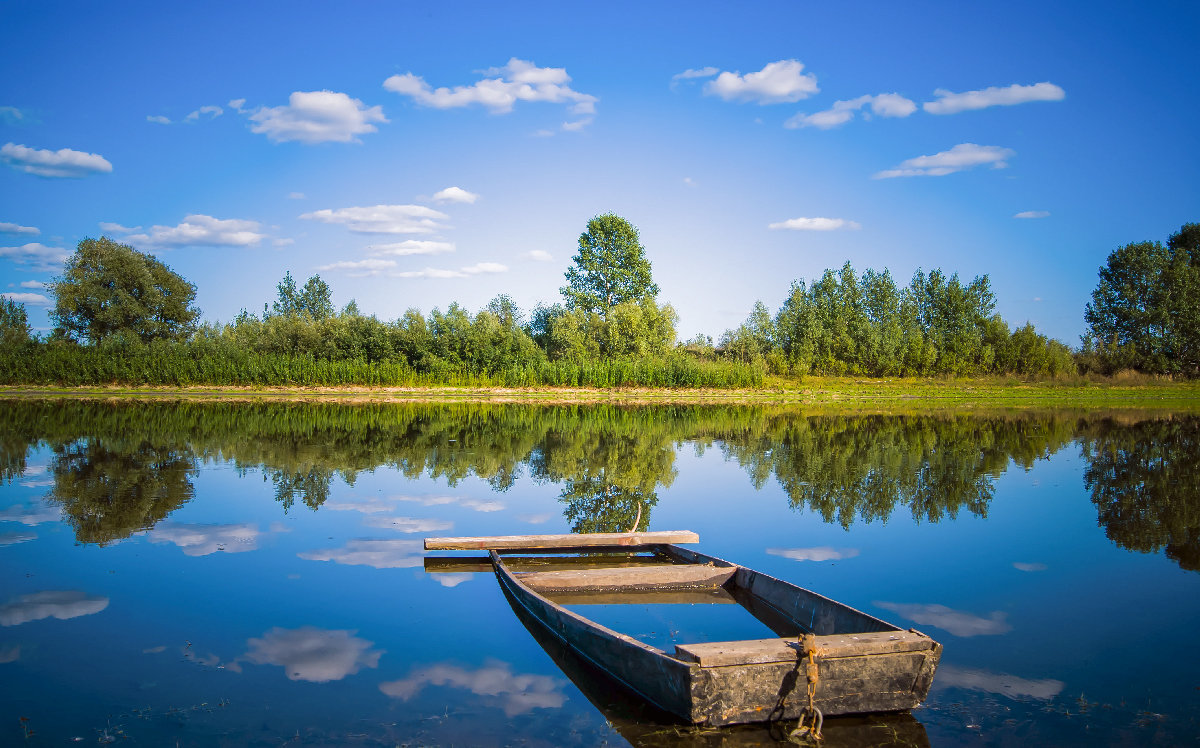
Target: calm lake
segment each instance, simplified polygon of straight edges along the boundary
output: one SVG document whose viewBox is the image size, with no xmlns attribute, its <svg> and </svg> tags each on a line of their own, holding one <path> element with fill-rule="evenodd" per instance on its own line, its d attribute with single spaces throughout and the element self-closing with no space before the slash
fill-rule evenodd
<svg viewBox="0 0 1200 748">
<path fill-rule="evenodd" d="M 483 746 L 739 746 L 785 744 L 787 731 L 757 727 L 700 730 L 671 723 L 603 682 L 576 659 L 529 633 L 489 573 L 425 571 L 422 537 L 628 530 L 641 507 L 641 529 L 697 531 L 703 551 L 790 581 L 941 641 L 945 649 L 928 702 L 908 715 L 826 720 L 826 745 L 1181 745 L 1200 740 L 1200 417 L 1184 414 L 1052 412 L 993 416 L 822 416 L 765 407 L 659 407 L 0 400 L 0 744 Z M 727 605 L 616 606 L 588 614 L 658 646 L 715 636 L 761 636 Z"/>
</svg>

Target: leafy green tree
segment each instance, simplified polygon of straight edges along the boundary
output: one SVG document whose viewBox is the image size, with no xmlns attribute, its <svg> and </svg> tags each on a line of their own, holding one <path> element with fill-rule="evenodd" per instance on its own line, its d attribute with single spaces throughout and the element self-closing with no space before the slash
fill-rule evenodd
<svg viewBox="0 0 1200 748">
<path fill-rule="evenodd" d="M 30 341 L 30 327 L 28 323 L 27 313 L 23 304 L 3 296 L 0 300 L 0 345 L 7 346 L 18 346 Z"/>
<path fill-rule="evenodd" d="M 74 254 L 67 260 L 63 274 L 52 280 L 48 288 L 56 300 L 51 314 L 55 336 L 96 343 L 115 335 L 130 336 L 145 342 L 157 339 L 185 340 L 195 331 L 200 311 L 193 304 L 197 288 L 161 262 L 128 246 L 103 238 L 81 240 Z"/>
<path fill-rule="evenodd" d="M 1156 373 L 1165 372 L 1169 318 L 1169 309 L 1165 303 L 1163 283 L 1165 272 L 1170 263 L 1169 251 L 1160 242 L 1139 242 L 1122 246 L 1110 254 L 1104 267 L 1099 269 L 1099 282 L 1085 310 L 1085 320 L 1089 327 L 1088 334 L 1098 353 L 1112 369 L 1133 368 Z"/>
<path fill-rule="evenodd" d="M 651 263 L 647 259 L 636 228 L 625 219 L 610 213 L 592 218 L 578 239 L 579 250 L 566 274 L 567 285 L 560 289 L 568 309 L 599 313 L 605 319 L 610 309 L 620 303 L 656 297 L 660 288 L 652 281 Z"/>
<path fill-rule="evenodd" d="M 331 291 L 328 285 L 317 275 L 310 277 L 302 288 L 298 288 L 289 270 L 277 286 L 278 296 L 272 307 L 272 312 L 275 316 L 292 317 L 307 315 L 318 321 L 323 320 L 333 315 L 334 309 L 331 298 Z"/>
</svg>

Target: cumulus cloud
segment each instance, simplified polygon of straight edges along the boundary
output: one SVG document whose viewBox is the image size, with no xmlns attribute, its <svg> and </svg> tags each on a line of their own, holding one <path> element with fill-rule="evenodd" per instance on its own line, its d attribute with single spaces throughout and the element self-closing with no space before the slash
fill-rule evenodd
<svg viewBox="0 0 1200 748">
<path fill-rule="evenodd" d="M 19 108 L 11 106 L 0 106 L 0 121 L 10 124 L 22 124 L 25 120 L 25 115 Z"/>
<path fill-rule="evenodd" d="M 509 268 L 505 265 L 493 262 L 482 262 L 474 265 L 463 267 L 458 270 L 427 267 L 422 270 L 395 272 L 392 277 L 403 278 L 451 279 L 468 277 L 473 275 L 502 273 L 507 272 Z"/>
<path fill-rule="evenodd" d="M 10 506 L 0 511 L 0 521 L 7 521 L 16 522 L 28 526 L 33 526 L 44 523 L 60 521 L 62 517 L 62 508 L 57 505 L 51 505 L 45 502 L 37 502 Z"/>
<path fill-rule="evenodd" d="M 1012 699 L 1026 697 L 1041 700 L 1049 700 L 1058 695 L 1065 686 L 1064 682 L 1053 679 L 1028 679 L 1004 673 L 996 673 L 979 669 L 962 668 L 944 664 L 937 669 L 936 687 L 940 689 L 954 687 L 976 690 L 1003 695 Z"/>
<path fill-rule="evenodd" d="M 857 548 L 847 548 L 837 549 L 828 546 L 801 548 L 767 548 L 766 553 L 798 561 L 826 561 L 846 559 L 858 556 L 860 552 Z"/>
<path fill-rule="evenodd" d="M 830 109 L 812 114 L 798 114 L 784 122 L 784 127 L 791 129 L 806 127 L 817 127 L 821 129 L 829 129 L 845 123 L 854 118 L 855 114 L 865 107 L 869 107 L 871 113 L 877 116 L 893 118 L 906 117 L 916 111 L 916 103 L 896 93 L 874 95 L 865 95 L 854 99 L 837 101 Z"/>
<path fill-rule="evenodd" d="M 292 92 L 287 105 L 275 107 L 260 107 L 250 115 L 251 131 L 266 135 L 273 142 L 295 141 L 307 144 L 330 142 L 360 142 L 357 136 L 377 131 L 375 123 L 388 123 L 380 106 L 367 107 L 364 103 L 343 93 L 326 91 Z"/>
<path fill-rule="evenodd" d="M 803 72 L 804 65 L 795 59 L 771 62 L 761 70 L 743 76 L 736 72 L 722 72 L 706 84 L 705 93 L 718 96 L 727 101 L 755 102 L 759 104 L 786 103 L 799 101 L 819 91 L 815 75 Z"/>
<path fill-rule="evenodd" d="M 878 179 L 914 176 L 942 176 L 983 165 L 991 165 L 993 169 L 1007 168 L 1007 160 L 1017 154 L 1011 149 L 995 146 L 982 146 L 971 143 L 964 143 L 955 146 L 949 150 L 932 155 L 915 157 L 902 162 L 897 168 L 878 172 L 873 178 Z"/>
<path fill-rule="evenodd" d="M 454 252 L 456 248 L 452 242 L 425 240 L 405 240 L 400 242 L 374 245 L 368 245 L 367 250 L 373 254 L 388 256 L 398 256 L 429 255 Z"/>
<path fill-rule="evenodd" d="M 518 101 L 560 103 L 568 105 L 571 113 L 583 115 L 594 114 L 597 97 L 573 90 L 569 84 L 571 80 L 564 68 L 540 68 L 533 63 L 513 57 L 505 66 L 482 71 L 485 78 L 469 85 L 433 88 L 421 77 L 408 73 L 388 77 L 383 84 L 386 90 L 411 98 L 419 104 L 436 109 L 445 109 L 480 105 L 497 114 L 510 112 Z"/>
<path fill-rule="evenodd" d="M 180 547 L 187 556 L 201 556 L 219 552 L 235 553 L 255 550 L 261 533 L 255 524 L 194 524 L 167 522 L 161 522 L 147 534 L 151 543 L 172 543 Z"/>
<path fill-rule="evenodd" d="M 297 200 L 302 200 L 306 199 L 306 195 L 301 192 L 296 192 L 294 191 L 288 194 L 288 199 Z"/>
<path fill-rule="evenodd" d="M 1036 210 L 1034 211 L 1025 211 L 1017 213 L 1012 218 L 1021 219 L 1035 219 L 1049 217 L 1050 211 Z"/>
<path fill-rule="evenodd" d="M 510 664 L 490 659 L 479 669 L 471 670 L 448 664 L 439 664 L 415 669 L 404 679 L 382 683 L 378 686 L 384 694 L 407 702 L 428 685 L 463 689 L 480 696 L 490 697 L 497 700 L 508 718 L 529 712 L 536 708 L 559 708 L 567 701 L 562 689 L 564 681 L 543 675 L 514 673 Z"/>
<path fill-rule="evenodd" d="M 839 218 L 809 217 L 800 217 L 768 224 L 768 228 L 774 230 L 828 231 L 843 229 L 857 230 L 862 226 L 855 221 Z"/>
<path fill-rule="evenodd" d="M 14 302 L 37 306 L 45 306 L 50 304 L 51 300 L 43 294 L 29 293 L 6 292 L 0 295 L 4 298 Z"/>
<path fill-rule="evenodd" d="M 64 620 L 100 612 L 108 606 L 109 598 L 89 595 L 79 590 L 51 590 L 19 596 L 0 606 L 0 626 L 14 626 L 51 617 Z"/>
<path fill-rule="evenodd" d="M 993 611 L 987 619 L 941 605 L 909 604 L 875 601 L 875 605 L 893 612 L 916 623 L 935 626 L 959 637 L 969 637 L 981 635 L 1000 635 L 1011 631 L 1012 627 L 1006 620 L 1006 614 L 1001 611 Z"/>
<path fill-rule="evenodd" d="M 508 267 L 502 264 L 493 262 L 481 262 L 461 269 L 463 273 L 470 275 L 503 273 L 508 271 Z"/>
<path fill-rule="evenodd" d="M 431 519 L 422 519 L 399 516 L 373 516 L 364 520 L 364 525 L 371 527 L 395 530 L 402 533 L 419 533 L 453 529 L 454 523 L 450 521 Z"/>
<path fill-rule="evenodd" d="M 24 226 L 9 222 L 0 222 L 0 233 L 32 235 L 38 235 L 41 233 L 39 228 Z"/>
<path fill-rule="evenodd" d="M 220 106 L 210 105 L 205 105 L 187 115 L 185 119 L 190 122 L 198 121 L 202 116 L 206 116 L 210 119 L 214 119 L 222 115 L 224 111 Z"/>
<path fill-rule="evenodd" d="M 69 252 L 61 248 L 51 247 L 35 242 L 22 245 L 18 247 L 0 247 L 0 258 L 7 258 L 16 264 L 28 267 L 31 271 L 48 271 L 61 269 L 61 265 L 70 256 Z"/>
<path fill-rule="evenodd" d="M 521 255 L 522 258 L 531 260 L 537 262 L 552 262 L 554 259 L 551 254 L 543 250 L 530 250 Z"/>
<path fill-rule="evenodd" d="M 1059 101 L 1065 98 L 1065 91 L 1057 85 L 1047 82 L 1043 82 L 1031 85 L 1014 84 L 1006 87 L 991 87 L 979 90 L 956 93 L 943 89 L 937 89 L 934 93 L 938 98 L 934 101 L 924 103 L 923 108 L 927 113 L 942 115 L 997 106 L 1005 106 L 1038 101 Z"/>
<path fill-rule="evenodd" d="M 247 643 L 249 648 L 244 658 L 255 664 L 282 665 L 289 680 L 301 680 L 320 683 L 340 680 L 365 668 L 376 668 L 383 651 L 369 649 L 374 643 L 353 635 L 358 632 L 351 630 L 328 630 L 307 626 L 296 629 L 272 628 L 260 638 L 250 638 Z"/>
<path fill-rule="evenodd" d="M 181 223 L 175 226 L 153 225 L 147 233 L 134 233 L 123 237 L 123 241 L 139 246 L 151 248 L 194 246 L 233 246 L 242 247 L 258 245 L 266 236 L 259 222 L 239 219 L 218 219 L 204 214 L 192 214 L 185 217 Z M 101 224 L 116 233 L 123 231 L 136 231 L 141 228 L 127 229 L 116 224 Z"/>
<path fill-rule="evenodd" d="M 30 280 L 28 281 L 23 281 L 19 283 L 19 287 L 32 289 L 45 290 L 48 285 L 46 282 Z"/>
<path fill-rule="evenodd" d="M 413 540 L 356 539 L 347 542 L 344 547 L 337 549 L 321 549 L 297 553 L 298 557 L 306 560 L 329 561 L 346 565 L 363 565 L 375 568 L 415 568 L 423 565 L 423 542 Z"/>
<path fill-rule="evenodd" d="M 99 222 L 98 225 L 106 234 L 125 234 L 142 230 L 142 226 L 127 227 L 121 224 L 113 222 Z"/>
<path fill-rule="evenodd" d="M 230 100 L 227 104 L 230 108 L 239 113 L 244 113 L 246 100 L 244 97 Z"/>
<path fill-rule="evenodd" d="M 433 200 L 437 202 L 448 202 L 474 204 L 477 200 L 479 195 L 455 186 L 451 186 L 439 191 L 433 195 Z"/>
<path fill-rule="evenodd" d="M 9 532 L 5 533 L 0 533 L 0 547 L 5 546 L 14 545 L 36 539 L 37 534 L 29 532 Z"/>
<path fill-rule="evenodd" d="M 0 148 L 0 160 L 21 171 L 40 176 L 54 178 L 79 178 L 98 173 L 112 173 L 113 165 L 99 154 L 82 152 L 66 148 L 55 151 L 27 147 L 9 142 Z"/>
<path fill-rule="evenodd" d="M 171 124 L 171 120 L 167 117 L 162 115 L 147 115 L 146 120 L 149 122 L 157 124 L 167 125 Z"/>
<path fill-rule="evenodd" d="M 352 232 L 370 234 L 428 234 L 445 228 L 443 222 L 450 218 L 446 214 L 425 206 L 409 205 L 384 205 L 353 207 L 334 210 L 324 209 L 303 214 L 299 218 L 346 226 Z"/>
</svg>

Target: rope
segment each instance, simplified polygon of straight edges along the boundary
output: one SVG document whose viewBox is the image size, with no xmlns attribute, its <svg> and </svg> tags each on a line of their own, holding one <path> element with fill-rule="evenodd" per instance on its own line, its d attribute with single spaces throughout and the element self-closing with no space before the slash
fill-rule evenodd
<svg viewBox="0 0 1200 748">
<path fill-rule="evenodd" d="M 801 636 L 800 641 L 804 667 L 807 683 L 807 706 L 802 710 L 797 728 L 789 734 L 789 740 L 797 742 L 817 742 L 823 739 L 821 732 L 823 724 L 823 714 L 815 705 L 815 698 L 819 677 L 816 655 L 817 649 L 815 634 L 806 634 Z"/>
</svg>

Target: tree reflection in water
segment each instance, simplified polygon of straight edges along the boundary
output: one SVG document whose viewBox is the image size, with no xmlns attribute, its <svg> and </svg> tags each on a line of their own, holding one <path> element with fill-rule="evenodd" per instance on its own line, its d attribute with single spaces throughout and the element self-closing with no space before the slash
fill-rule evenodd
<svg viewBox="0 0 1200 748">
<path fill-rule="evenodd" d="M 497 492 L 507 491 L 524 475 L 536 482 L 558 485 L 565 518 L 576 532 L 629 530 L 641 511 L 639 529 L 648 529 L 659 491 L 675 482 L 677 448 L 686 443 L 699 453 L 714 446 L 743 468 L 756 488 L 777 481 L 797 511 L 812 510 L 832 524 L 885 521 L 901 506 L 917 521 L 937 522 L 965 511 L 984 517 L 994 496 L 994 480 L 1013 465 L 1024 470 L 1078 439 L 1088 463 L 1084 479 L 1110 538 L 1123 547 L 1148 552 L 1162 549 L 1185 569 L 1200 570 L 1200 478 L 1191 470 L 1200 457 L 1200 419 L 1193 417 L 1088 418 L 1072 412 L 996 416 L 892 415 L 811 415 L 791 409 L 760 406 L 537 406 L 477 404 L 375 404 L 224 402 L 123 402 L 75 400 L 9 401 L 0 412 L 0 478 L 11 482 L 25 473 L 28 449 L 42 444 L 53 449 L 51 500 L 61 505 L 80 542 L 104 544 L 148 528 L 191 499 L 197 464 L 230 461 L 243 473 L 260 469 L 286 512 L 298 501 L 316 511 L 326 500 L 335 478 L 352 485 L 360 472 L 389 467 L 410 478 L 427 477 L 453 487 L 469 477 L 485 481 Z"/>
</svg>

